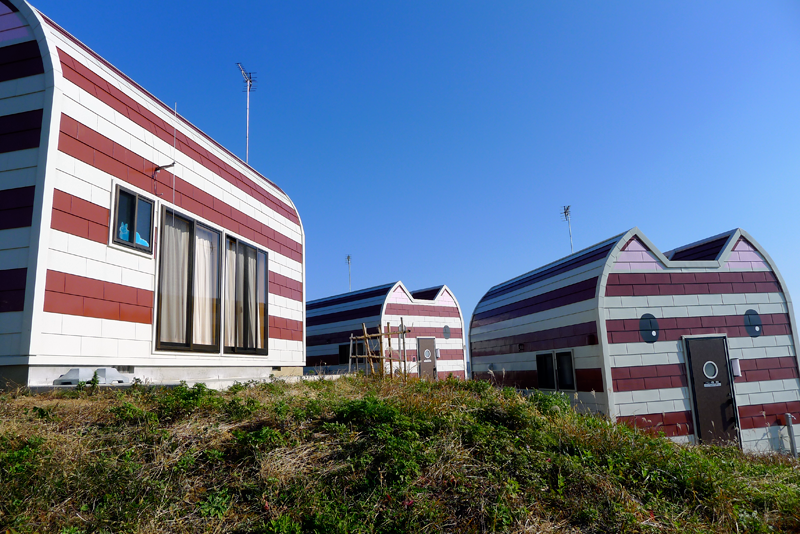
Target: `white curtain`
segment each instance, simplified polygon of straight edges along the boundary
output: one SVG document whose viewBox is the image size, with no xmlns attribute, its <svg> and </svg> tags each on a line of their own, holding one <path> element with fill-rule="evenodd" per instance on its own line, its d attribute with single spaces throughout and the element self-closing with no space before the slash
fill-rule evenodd
<svg viewBox="0 0 800 534">
<path fill-rule="evenodd" d="M 193 287 L 193 343 L 201 345 L 216 345 L 216 321 L 217 313 L 219 269 L 219 235 L 211 231 L 196 225 L 195 232 L 194 274 Z"/>
<path fill-rule="evenodd" d="M 266 347 L 265 331 L 267 304 L 267 255 L 252 247 L 230 240 L 226 247 L 225 306 L 225 346 L 250 349 Z"/>
<path fill-rule="evenodd" d="M 258 303 L 257 338 L 257 347 L 260 349 L 266 348 L 265 337 L 265 327 L 267 323 L 267 256 L 262 252 L 258 252 L 258 275 L 257 277 Z"/>
<path fill-rule="evenodd" d="M 162 245 L 162 268 L 160 284 L 161 291 L 160 298 L 161 313 L 160 318 L 160 338 L 162 342 L 173 343 L 186 343 L 186 317 L 188 290 L 189 244 L 190 227 L 188 222 L 176 217 L 172 214 L 168 214 L 164 223 L 164 239 Z"/>
<path fill-rule="evenodd" d="M 245 295 L 244 298 L 246 309 L 246 318 L 248 326 L 243 346 L 247 348 L 255 348 L 257 336 L 257 321 L 258 317 L 257 312 L 256 285 L 256 273 L 257 269 L 256 250 L 251 247 L 245 247 L 246 263 L 247 274 L 245 280 L 246 286 L 244 290 Z"/>
<path fill-rule="evenodd" d="M 224 345 L 227 347 L 232 347 L 236 345 L 236 316 L 237 312 L 236 301 L 236 242 L 228 239 L 226 249 L 226 256 L 225 297 L 225 334 Z"/>
</svg>

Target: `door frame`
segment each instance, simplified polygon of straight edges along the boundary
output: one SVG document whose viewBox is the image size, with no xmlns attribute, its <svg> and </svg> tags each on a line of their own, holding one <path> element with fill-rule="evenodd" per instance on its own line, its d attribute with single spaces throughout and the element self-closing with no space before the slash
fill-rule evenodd
<svg viewBox="0 0 800 534">
<path fill-rule="evenodd" d="M 433 377 L 434 381 L 438 380 L 438 364 L 436 356 L 436 336 L 421 336 L 416 338 L 417 340 L 417 367 L 418 377 L 422 379 L 421 364 L 424 359 L 419 349 L 419 339 L 429 339 L 433 340 L 434 348 L 434 352 L 432 356 L 433 368 Z"/>
<path fill-rule="evenodd" d="M 695 444 L 701 443 L 698 433 L 698 411 L 694 391 L 695 384 L 692 379 L 692 374 L 687 341 L 695 339 L 722 338 L 724 342 L 727 372 L 729 379 L 732 401 L 735 419 L 736 438 L 739 448 L 742 449 L 741 428 L 734 379 L 732 372 L 731 360 L 727 333 L 713 333 L 715 334 L 681 335 L 681 346 L 683 350 L 684 358 L 684 367 L 687 379 L 687 386 L 692 415 Z"/>
</svg>

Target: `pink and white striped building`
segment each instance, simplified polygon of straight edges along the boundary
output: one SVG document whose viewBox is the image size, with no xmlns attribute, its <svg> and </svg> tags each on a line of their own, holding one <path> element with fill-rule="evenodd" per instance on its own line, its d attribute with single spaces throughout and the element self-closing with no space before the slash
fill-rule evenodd
<svg viewBox="0 0 800 534">
<path fill-rule="evenodd" d="M 463 317 L 460 307 L 451 290 L 445 285 L 410 292 L 400 281 L 393 283 L 307 302 L 307 365 L 331 373 L 347 371 L 350 352 L 350 335 L 358 336 L 363 334 L 362 323 L 366 325 L 369 333 L 377 333 L 378 324 L 385 330 L 388 324 L 393 332 L 398 332 L 401 322 L 412 331 L 406 335 L 406 354 L 409 374 L 441 378 L 451 376 L 465 378 L 466 362 Z M 393 335 L 391 346 L 394 357 L 398 357 L 400 349 L 398 337 Z M 364 347 L 354 349 L 355 354 L 364 354 Z M 372 350 L 378 353 L 378 346 L 375 342 Z M 393 369 L 399 369 L 395 362 Z"/>
<path fill-rule="evenodd" d="M 662 254 L 637 228 L 492 288 L 478 304 L 469 330 L 473 376 L 519 387 L 564 391 L 580 405 L 633 425 L 657 429 L 682 442 L 738 440 L 748 450 L 786 450 L 788 438 L 784 414 L 789 413 L 800 423 L 800 385 L 796 344 L 797 330 L 791 301 L 777 267 L 755 240 L 740 228 Z"/>
<path fill-rule="evenodd" d="M 223 384 L 293 369 L 299 373 L 304 362 L 304 231 L 298 214 L 289 196 L 23 0 L 0 0 L 0 379 L 24 385 L 47 385 L 71 368 L 113 367 L 151 382 L 200 381 Z"/>
</svg>

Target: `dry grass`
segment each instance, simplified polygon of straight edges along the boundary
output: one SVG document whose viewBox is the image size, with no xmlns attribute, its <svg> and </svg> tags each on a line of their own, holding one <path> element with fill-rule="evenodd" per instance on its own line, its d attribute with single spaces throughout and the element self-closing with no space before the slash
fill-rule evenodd
<svg viewBox="0 0 800 534">
<path fill-rule="evenodd" d="M 528 398 L 480 383 L 375 381 L 359 378 L 291 384 L 250 384 L 219 393 L 201 388 L 63 391 L 34 396 L 18 391 L 0 396 L 0 532 L 276 532 L 752 532 L 791 531 L 800 528 L 797 462 L 777 455 L 751 456 L 730 448 L 685 447 L 569 409 L 564 398 L 536 395 Z"/>
</svg>

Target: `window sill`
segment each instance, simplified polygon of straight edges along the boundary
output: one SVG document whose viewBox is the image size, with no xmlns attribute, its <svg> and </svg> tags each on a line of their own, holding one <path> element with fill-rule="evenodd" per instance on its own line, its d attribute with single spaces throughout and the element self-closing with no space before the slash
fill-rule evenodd
<svg viewBox="0 0 800 534">
<path fill-rule="evenodd" d="M 152 260 L 154 259 L 154 253 L 140 250 L 130 247 L 123 246 L 116 243 L 112 241 L 110 241 L 107 246 L 117 251 L 129 253 L 135 256 Z"/>
</svg>

